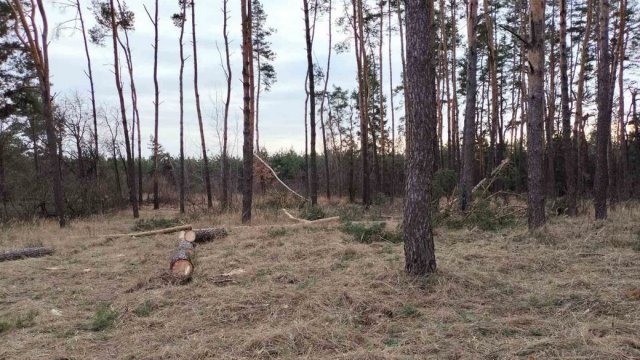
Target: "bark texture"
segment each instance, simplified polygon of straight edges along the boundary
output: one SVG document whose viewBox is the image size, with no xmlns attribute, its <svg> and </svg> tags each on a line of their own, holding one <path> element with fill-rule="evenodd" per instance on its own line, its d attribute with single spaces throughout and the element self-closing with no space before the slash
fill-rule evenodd
<svg viewBox="0 0 640 360">
<path fill-rule="evenodd" d="M 594 199 L 595 215 L 596 219 L 607 219 L 607 193 L 609 181 L 608 176 L 608 154 L 607 149 L 610 141 L 611 113 L 610 92 L 611 80 L 609 55 L 609 31 L 608 33 L 610 7 L 609 0 L 599 0 L 599 16 L 598 39 L 599 56 L 597 80 L 597 107 L 598 113 L 597 117 L 596 142 L 596 169 L 594 181 Z"/>
<path fill-rule="evenodd" d="M 432 145 L 435 140 L 437 123 L 436 114 L 433 110 L 436 104 L 435 81 L 435 39 L 436 29 L 434 19 L 434 1 L 406 0 L 407 18 L 407 66 L 409 87 L 408 96 L 411 102 L 411 116 L 408 117 L 407 130 L 411 138 L 421 140 L 409 142 L 406 152 L 407 160 L 406 168 L 407 180 L 405 196 L 404 225 L 405 270 L 413 275 L 423 275 L 437 271 L 431 220 L 432 202 L 431 188 L 434 165 L 434 155 Z"/>
</svg>

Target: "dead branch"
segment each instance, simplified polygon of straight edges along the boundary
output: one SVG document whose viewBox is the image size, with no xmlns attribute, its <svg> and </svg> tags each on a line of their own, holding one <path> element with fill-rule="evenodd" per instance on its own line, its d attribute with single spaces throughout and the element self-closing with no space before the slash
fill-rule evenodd
<svg viewBox="0 0 640 360">
<path fill-rule="evenodd" d="M 20 259 L 41 257 L 53 254 L 55 249 L 47 247 L 32 247 L 30 248 L 25 248 L 7 251 L 0 254 L 0 262 L 5 261 L 19 260 Z"/>
</svg>

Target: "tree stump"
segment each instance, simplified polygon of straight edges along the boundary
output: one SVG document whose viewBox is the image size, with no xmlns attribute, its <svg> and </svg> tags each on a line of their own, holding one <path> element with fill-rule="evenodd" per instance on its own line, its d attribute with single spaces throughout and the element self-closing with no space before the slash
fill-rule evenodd
<svg viewBox="0 0 640 360">
<path fill-rule="evenodd" d="M 184 240 L 182 240 L 179 245 L 177 250 L 172 255 L 170 258 L 170 265 L 169 269 L 172 274 L 177 277 L 186 279 L 191 277 L 193 273 L 195 266 L 195 244 Z"/>
</svg>

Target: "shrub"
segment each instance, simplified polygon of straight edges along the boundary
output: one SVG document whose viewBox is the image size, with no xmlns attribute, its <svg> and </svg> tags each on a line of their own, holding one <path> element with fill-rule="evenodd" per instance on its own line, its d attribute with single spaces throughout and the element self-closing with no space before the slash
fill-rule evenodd
<svg viewBox="0 0 640 360">
<path fill-rule="evenodd" d="M 94 315 L 90 328 L 93 331 L 101 331 L 106 329 L 112 327 L 117 317 L 117 312 L 111 309 L 109 305 L 103 305 L 98 309 Z"/>
<path fill-rule="evenodd" d="M 368 244 L 375 242 L 382 242 L 387 241 L 395 243 L 402 242 L 402 234 L 398 231 L 388 231 L 384 229 L 386 225 L 384 222 L 378 223 L 374 223 L 368 226 L 363 224 L 355 224 L 348 221 L 339 228 L 344 233 L 352 235 L 353 241 Z"/>
<path fill-rule="evenodd" d="M 153 309 L 153 305 L 151 301 L 149 300 L 145 300 L 145 301 L 137 306 L 133 311 L 134 314 L 139 317 L 148 317 L 151 313 Z"/>
<path fill-rule="evenodd" d="M 35 323 L 34 319 L 38 315 L 38 311 L 34 310 L 30 310 L 25 314 L 20 314 L 9 316 L 5 318 L 0 319 L 0 334 L 6 331 L 13 329 L 19 329 L 33 326 Z"/>
<path fill-rule="evenodd" d="M 301 210 L 300 215 L 300 217 L 307 220 L 312 220 L 310 221 L 321 219 L 326 217 L 326 216 L 323 210 L 318 206 L 306 206 Z"/>
</svg>

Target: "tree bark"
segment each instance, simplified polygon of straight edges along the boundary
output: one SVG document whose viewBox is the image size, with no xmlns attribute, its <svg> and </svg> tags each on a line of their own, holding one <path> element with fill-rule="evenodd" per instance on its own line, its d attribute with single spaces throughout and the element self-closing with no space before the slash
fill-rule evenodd
<svg viewBox="0 0 640 360">
<path fill-rule="evenodd" d="M 618 119 L 620 152 L 619 156 L 620 170 L 619 178 L 620 182 L 619 191 L 621 199 L 629 199 L 631 192 L 631 176 L 628 153 L 628 146 L 626 130 L 626 125 L 624 119 L 625 112 L 624 89 L 624 66 L 626 47 L 625 35 L 626 31 L 626 26 L 627 0 L 620 0 L 620 10 L 618 49 L 619 72 L 618 81 L 619 92 L 618 105 Z"/>
<path fill-rule="evenodd" d="M 41 257 L 53 254 L 55 249 L 48 247 L 32 247 L 30 248 L 26 248 L 8 251 L 0 253 L 0 262 L 5 261 L 20 260 L 20 259 Z"/>
<path fill-rule="evenodd" d="M 545 152 L 546 150 L 546 174 L 545 179 L 546 191 L 546 195 L 551 198 L 556 198 L 555 169 L 555 153 L 554 128 L 556 109 L 556 83 L 555 78 L 556 71 L 555 36 L 555 2 L 553 2 L 551 28 L 549 32 L 551 39 L 550 43 L 549 66 L 549 94 L 547 103 L 548 107 L 544 129 L 545 129 L 546 143 Z"/>
<path fill-rule="evenodd" d="M 388 0 L 388 55 L 389 77 L 390 103 L 391 125 L 391 169 L 390 173 L 394 174 L 396 170 L 396 150 L 395 127 L 395 117 L 394 94 L 393 69 L 392 48 L 392 2 Z M 392 180 L 389 185 L 389 194 L 392 200 L 396 193 L 396 182 Z"/>
<path fill-rule="evenodd" d="M 567 34 L 566 13 L 566 0 L 560 0 L 560 66 L 561 88 L 562 129 L 565 177 L 565 185 L 567 204 L 567 212 L 569 216 L 577 216 L 576 194 L 575 173 L 575 164 L 574 149 L 571 138 L 571 121 L 570 123 L 571 112 L 569 94 L 568 67 L 567 62 L 567 49 L 566 38 Z"/>
<path fill-rule="evenodd" d="M 329 80 L 331 60 L 332 50 L 332 1 L 328 0 L 328 47 L 327 66 L 326 75 L 324 81 L 324 88 L 322 94 L 320 106 L 320 117 L 323 141 L 323 145 L 325 169 L 325 175 L 326 195 L 328 200 L 331 200 L 330 178 L 329 155 L 327 148 L 326 131 L 326 126 L 324 120 L 324 108 L 327 92 Z"/>
<path fill-rule="evenodd" d="M 407 131 L 411 134 L 411 139 L 418 139 L 422 141 L 411 141 L 407 149 L 407 162 L 406 167 L 407 179 L 404 214 L 404 226 L 405 270 L 411 275 L 425 275 L 437 271 L 431 220 L 432 200 L 431 188 L 434 165 L 434 155 L 431 147 L 434 142 L 437 118 L 433 109 L 436 103 L 435 84 L 435 38 L 434 5 L 433 1 L 407 0 L 407 64 L 409 87 L 408 97 L 411 101 L 411 115 L 408 119 Z"/>
<path fill-rule="evenodd" d="M 242 45 L 243 63 L 243 86 L 244 100 L 243 117 L 244 115 L 243 130 L 244 141 L 243 148 L 243 183 L 242 222 L 246 223 L 251 221 L 251 215 L 253 188 L 253 141 L 254 129 L 253 96 L 252 87 L 253 83 L 252 76 L 253 60 L 252 62 L 253 53 L 251 37 L 252 31 L 252 13 L 250 0 L 242 0 L 241 6 L 242 18 L 243 41 Z"/>
<path fill-rule="evenodd" d="M 310 196 L 312 205 L 317 205 L 318 181 L 317 165 L 316 142 L 316 118 L 315 95 L 314 73 L 312 53 L 311 27 L 310 26 L 308 0 L 303 0 L 305 22 L 306 50 L 309 94 L 309 116 L 310 138 L 310 159 L 309 163 L 310 169 Z"/>
<path fill-rule="evenodd" d="M 498 164 L 497 135 L 499 111 L 499 98 L 500 96 L 498 84 L 497 69 L 497 63 L 496 40 L 494 39 L 493 22 L 488 0 L 483 0 L 484 14 L 487 35 L 489 71 L 491 87 L 491 120 L 490 139 L 491 153 L 489 157 L 488 173 Z"/>
<path fill-rule="evenodd" d="M 592 28 L 594 0 L 587 0 L 587 13 L 585 29 L 581 45 L 580 58 L 580 69 L 578 75 L 576 100 L 574 126 L 573 130 L 574 134 L 574 147 L 576 151 L 576 163 L 577 167 L 576 174 L 576 193 L 581 195 L 584 191 L 584 174 L 586 170 L 586 166 L 584 149 L 586 144 L 586 140 L 584 134 L 584 124 L 586 120 L 583 114 L 583 106 L 585 91 L 585 84 L 589 53 L 589 41 Z"/>
<path fill-rule="evenodd" d="M 153 167 L 154 165 L 153 178 L 154 208 L 156 210 L 160 209 L 159 200 L 159 182 L 158 184 L 159 176 L 159 138 L 158 140 L 159 132 L 159 93 L 158 70 L 158 53 L 159 39 L 158 22 L 159 18 L 158 13 L 159 11 L 158 0 L 155 0 L 155 9 L 154 16 L 151 20 L 154 27 L 154 67 L 153 71 L 154 85 L 154 132 L 153 155 Z"/>
<path fill-rule="evenodd" d="M 467 6 L 467 69 L 466 102 L 462 158 L 463 158 L 461 182 L 460 186 L 461 190 L 461 210 L 466 211 L 472 200 L 471 195 L 471 190 L 473 186 L 475 133 L 476 131 L 475 121 L 477 86 L 477 81 L 476 77 L 477 69 L 477 42 L 476 33 L 478 4 L 477 0 L 469 0 Z"/>
<path fill-rule="evenodd" d="M 528 195 L 528 224 L 530 230 L 541 227 L 545 222 L 545 200 L 544 181 L 543 160 L 544 148 L 543 144 L 544 100 L 544 43 L 545 29 L 544 16 L 545 0 L 530 0 L 530 34 L 528 48 L 529 78 L 527 135 Z"/>
<path fill-rule="evenodd" d="M 595 215 L 596 219 L 607 219 L 607 192 L 609 180 L 608 177 L 608 157 L 607 150 L 610 140 L 611 112 L 610 93 L 611 79 L 609 57 L 609 31 L 608 33 L 610 7 L 609 0 L 599 0 L 599 19 L 598 40 L 599 56 L 597 80 L 598 85 L 597 96 L 597 105 L 598 113 L 597 118 L 596 141 L 596 169 L 594 181 L 594 199 Z"/>
</svg>

